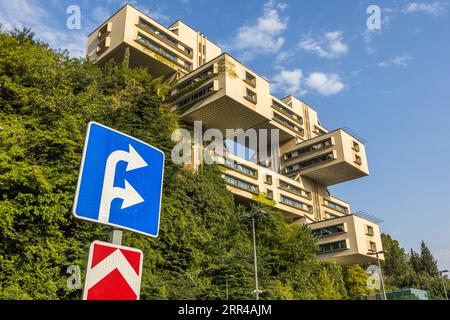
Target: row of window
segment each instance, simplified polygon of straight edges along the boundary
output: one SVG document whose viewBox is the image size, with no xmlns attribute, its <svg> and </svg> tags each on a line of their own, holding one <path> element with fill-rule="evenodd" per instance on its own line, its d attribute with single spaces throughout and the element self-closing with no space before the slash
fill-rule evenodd
<svg viewBox="0 0 450 320">
<path fill-rule="evenodd" d="M 300 148 L 291 152 L 284 154 L 284 161 L 288 161 L 294 158 L 313 152 L 327 148 L 331 146 L 332 146 L 332 142 L 331 138 L 324 140 L 312 145 L 305 147 Z"/>
<path fill-rule="evenodd" d="M 234 161 L 230 159 L 226 159 L 224 165 L 229 168 L 238 172 L 243 173 L 243 174 L 251 177 L 256 179 L 258 176 L 258 171 L 244 165 L 239 164 Z"/>
<path fill-rule="evenodd" d="M 169 36 L 148 22 L 140 18 L 139 22 L 139 26 L 150 32 L 173 46 L 177 47 L 180 45 L 185 53 L 189 55 L 192 55 L 192 49 L 187 47 L 186 47 L 173 38 Z"/>
<path fill-rule="evenodd" d="M 303 136 L 304 134 L 304 130 L 290 121 L 287 120 L 281 116 L 275 113 L 273 115 L 273 120 L 289 128 L 294 131 L 298 132 L 299 134 Z"/>
<path fill-rule="evenodd" d="M 348 212 L 348 208 L 340 205 L 334 202 L 327 200 L 325 200 L 325 206 L 327 206 L 327 207 L 335 210 L 345 214 Z"/>
<path fill-rule="evenodd" d="M 346 240 L 341 240 L 343 241 L 340 241 L 329 243 L 319 245 L 319 253 L 326 253 L 340 250 L 347 249 L 347 244 Z"/>
<path fill-rule="evenodd" d="M 202 88 L 184 99 L 180 101 L 176 104 L 176 109 L 179 109 L 186 106 L 196 102 L 203 98 L 210 93 L 214 91 L 214 86 L 211 82 L 211 84 Z"/>
<path fill-rule="evenodd" d="M 179 63 L 178 60 L 178 56 L 167 50 L 163 48 L 142 34 L 140 32 L 138 35 L 137 41 L 141 43 L 143 45 L 148 47 L 154 51 L 171 60 L 174 62 Z M 182 65 L 185 69 L 190 70 L 192 69 L 192 64 L 188 62 L 184 61 L 183 61 Z"/>
<path fill-rule="evenodd" d="M 171 91 L 171 96 L 172 95 L 198 82 L 208 78 L 211 77 L 214 73 L 213 67 L 211 67 L 196 75 L 192 78 L 176 86 L 175 88 L 176 89 Z M 174 92 L 174 91 L 176 92 L 172 94 L 173 91 Z"/>
<path fill-rule="evenodd" d="M 303 124 L 303 118 L 288 108 L 278 102 L 274 100 L 272 100 L 272 108 L 278 111 L 296 121 L 301 125 Z"/>
<path fill-rule="evenodd" d="M 318 237 L 320 237 L 330 235 L 337 234 L 345 232 L 345 229 L 344 224 L 338 224 L 340 225 L 336 225 L 313 230 L 313 234 Z"/>
<path fill-rule="evenodd" d="M 297 195 L 300 196 L 304 197 L 308 199 L 311 199 L 311 192 L 309 192 L 303 189 L 288 183 L 282 180 L 280 180 L 279 183 L 279 188 Z"/>
<path fill-rule="evenodd" d="M 326 219 L 330 219 L 339 218 L 339 216 L 328 212 L 325 212 L 325 217 Z"/>
<path fill-rule="evenodd" d="M 314 132 L 318 135 L 323 135 L 327 133 L 327 132 L 323 130 L 317 126 L 315 124 L 314 128 Z"/>
<path fill-rule="evenodd" d="M 286 205 L 302 210 L 307 212 L 311 212 L 312 210 L 312 206 L 306 204 L 297 200 L 281 195 L 280 200 L 280 202 Z"/>
<path fill-rule="evenodd" d="M 333 160 L 334 156 L 332 152 L 310 159 L 306 160 L 290 166 L 285 167 L 285 173 L 287 174 L 291 174 L 302 169 L 304 169 L 311 166 L 316 165 L 329 160 Z"/>
<path fill-rule="evenodd" d="M 246 191 L 248 191 L 255 194 L 259 194 L 259 190 L 258 186 L 254 185 L 227 175 L 225 175 L 224 178 L 225 182 L 230 185 Z"/>
</svg>

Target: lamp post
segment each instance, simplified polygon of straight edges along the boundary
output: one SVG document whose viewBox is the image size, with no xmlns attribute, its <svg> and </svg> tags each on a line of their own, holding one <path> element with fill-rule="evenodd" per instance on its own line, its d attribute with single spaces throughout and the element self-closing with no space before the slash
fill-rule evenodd
<svg viewBox="0 0 450 320">
<path fill-rule="evenodd" d="M 380 272 L 381 283 L 382 287 L 383 295 L 384 300 L 387 300 L 387 297 L 385 289 L 383 275 L 380 261 L 379 256 L 381 254 L 383 254 L 387 251 L 381 250 L 383 251 L 378 251 L 378 250 L 374 252 L 368 252 L 368 255 L 376 255 L 378 265 Z"/>
<path fill-rule="evenodd" d="M 448 270 L 442 270 L 435 273 L 435 274 L 439 275 L 441 279 L 442 286 L 444 291 L 444 295 L 446 300 L 449 300 L 446 287 L 444 277 L 444 273 L 448 273 L 450 271 Z"/>
<path fill-rule="evenodd" d="M 254 264 L 254 276 L 255 288 L 254 292 L 255 294 L 256 300 L 259 300 L 259 295 L 260 291 L 259 290 L 258 279 L 257 260 L 256 243 L 255 224 L 255 220 L 259 217 L 267 213 L 265 212 L 261 210 L 261 211 L 254 213 L 240 216 L 241 219 L 251 219 L 252 223 L 253 248 Z"/>
</svg>

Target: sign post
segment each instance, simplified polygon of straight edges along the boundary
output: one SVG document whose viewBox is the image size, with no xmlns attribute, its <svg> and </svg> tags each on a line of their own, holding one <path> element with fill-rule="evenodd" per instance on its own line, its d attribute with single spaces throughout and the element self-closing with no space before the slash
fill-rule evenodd
<svg viewBox="0 0 450 320">
<path fill-rule="evenodd" d="M 88 126 L 75 198 L 72 212 L 76 218 L 111 226 L 111 230 L 108 243 L 96 241 L 92 243 L 90 251 L 83 299 L 138 299 L 139 295 L 142 264 L 142 252 L 136 249 L 121 246 L 122 238 L 122 229 L 153 237 L 158 237 L 161 204 L 164 164 L 164 153 L 156 148 L 140 140 L 95 122 L 90 122 Z M 100 265 L 99 260 L 107 259 L 107 263 Z M 139 269 L 136 260 L 139 255 L 140 263 Z M 133 268 L 127 267 L 127 261 Z"/>
</svg>

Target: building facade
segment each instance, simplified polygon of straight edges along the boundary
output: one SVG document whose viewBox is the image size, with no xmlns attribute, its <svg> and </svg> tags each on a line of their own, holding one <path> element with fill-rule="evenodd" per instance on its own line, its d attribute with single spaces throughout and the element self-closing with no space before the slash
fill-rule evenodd
<svg viewBox="0 0 450 320">
<path fill-rule="evenodd" d="M 369 175 L 364 143 L 344 129 L 327 130 L 320 122 L 316 111 L 304 102 L 292 96 L 279 99 L 271 94 L 269 82 L 228 54 L 222 53 L 220 48 L 199 32 L 178 21 L 166 28 L 131 6 L 127 4 L 88 37 L 87 56 L 97 63 L 103 63 L 112 58 L 121 62 L 128 47 L 130 52 L 130 66 L 146 67 L 152 75 L 177 80 L 166 99 L 173 111 L 178 113 L 182 122 L 192 126 L 195 121 L 201 121 L 203 129 L 219 129 L 230 141 L 241 142 L 245 149 L 254 151 L 251 159 L 237 156 L 235 152 L 226 148 L 223 153 L 212 155 L 221 168 L 227 188 L 239 199 L 245 201 L 256 201 L 263 197 L 297 223 L 307 223 L 319 239 L 319 259 L 325 262 L 335 261 L 340 264 L 351 264 L 375 261 L 374 256 L 368 253 L 382 249 L 380 231 L 377 223 L 351 213 L 350 205 L 332 195 L 328 190 L 330 186 Z M 253 131 L 267 133 L 265 144 L 250 144 L 248 136 Z M 193 146 L 192 166 L 196 169 L 202 160 L 196 153 L 206 146 L 201 142 Z M 241 129 L 230 136 L 227 129 Z M 276 128 L 276 137 L 271 135 Z"/>
</svg>

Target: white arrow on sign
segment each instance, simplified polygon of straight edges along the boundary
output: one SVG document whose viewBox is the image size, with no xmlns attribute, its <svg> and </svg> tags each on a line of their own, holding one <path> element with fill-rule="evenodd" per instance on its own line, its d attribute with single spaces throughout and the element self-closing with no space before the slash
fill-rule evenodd
<svg viewBox="0 0 450 320">
<path fill-rule="evenodd" d="M 121 210 L 136 205 L 145 201 L 126 179 L 124 182 L 126 188 L 114 187 L 114 178 L 117 164 L 121 161 L 128 162 L 126 172 L 142 168 L 148 166 L 148 165 L 145 161 L 133 147 L 129 144 L 129 152 L 119 150 L 111 153 L 108 158 L 106 164 L 103 186 L 98 221 L 106 223 L 109 221 L 111 202 L 117 198 L 123 199 Z"/>
</svg>

